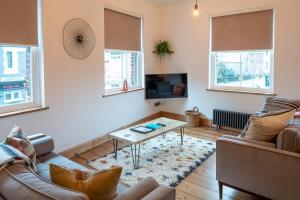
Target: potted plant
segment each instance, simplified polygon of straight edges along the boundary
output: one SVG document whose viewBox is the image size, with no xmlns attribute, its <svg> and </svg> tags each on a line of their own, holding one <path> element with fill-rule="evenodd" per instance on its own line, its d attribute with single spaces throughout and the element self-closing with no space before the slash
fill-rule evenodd
<svg viewBox="0 0 300 200">
<path fill-rule="evenodd" d="M 169 42 L 164 40 L 165 41 L 161 41 L 161 40 L 155 44 L 153 53 L 157 55 L 161 58 L 174 53 L 174 51 L 172 51 L 170 46 Z"/>
</svg>

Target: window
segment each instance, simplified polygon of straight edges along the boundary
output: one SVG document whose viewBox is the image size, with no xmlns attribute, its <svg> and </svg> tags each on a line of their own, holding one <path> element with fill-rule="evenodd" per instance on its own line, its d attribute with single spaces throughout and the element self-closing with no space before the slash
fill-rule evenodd
<svg viewBox="0 0 300 200">
<path fill-rule="evenodd" d="M 272 91 L 273 62 L 273 51 L 239 51 L 237 52 L 216 52 L 211 54 L 212 70 L 213 68 L 214 72 L 211 77 L 213 86 L 220 89 L 231 89 L 235 90 L 240 89 L 240 90 L 257 91 Z"/>
<path fill-rule="evenodd" d="M 12 93 L 6 93 L 5 96 L 5 101 L 10 101 L 12 98 Z"/>
<path fill-rule="evenodd" d="M 7 51 L 6 54 L 6 67 L 9 69 L 13 68 L 13 55 L 11 51 Z"/>
<path fill-rule="evenodd" d="M 141 86 L 140 74 L 141 70 L 142 58 L 141 52 L 134 52 L 116 51 L 106 50 L 105 53 L 105 91 L 119 90 L 123 89 L 124 80 L 127 80 L 128 86 L 131 89 L 137 88 Z"/>
<path fill-rule="evenodd" d="M 26 47 L 4 46 L 0 46 L 0 58 L 5 58 L 0 60 L 0 113 L 19 110 L 19 109 L 30 108 L 34 107 L 41 106 L 41 95 L 40 72 L 38 62 L 39 57 L 38 52 L 38 48 L 34 47 Z M 13 64 L 12 67 L 9 67 L 10 57 Z M 17 70 L 15 70 L 15 66 L 17 66 Z M 14 73 L 10 72 L 14 71 Z"/>
<path fill-rule="evenodd" d="M 3 62 L 4 69 L 3 74 L 5 75 L 9 75 L 18 74 L 19 72 L 19 58 L 22 59 L 22 57 L 25 53 L 26 55 L 26 48 L 21 48 L 23 47 L 17 48 L 19 47 L 12 47 L 4 46 L 2 47 L 3 59 L 4 59 Z"/>
<path fill-rule="evenodd" d="M 255 12 L 238 14 L 226 16 L 214 17 L 211 20 L 211 41 L 210 64 L 210 89 L 216 89 L 248 92 L 273 93 L 274 62 L 273 37 L 273 10 L 265 10 Z"/>
<path fill-rule="evenodd" d="M 43 106 L 42 87 L 43 87 L 42 62 L 42 47 L 38 45 L 41 38 L 39 38 L 41 19 L 41 0 L 33 0 L 23 1 L 20 0 L 16 1 L 6 1 L 0 8 L 0 12 L 2 16 L 14 16 L 13 18 L 5 17 L 0 18 L 1 27 L 0 32 L 1 37 L 0 40 L 0 114 L 8 114 L 11 112 L 16 112 L 36 108 Z"/>
<path fill-rule="evenodd" d="M 22 101 L 22 91 L 16 91 L 14 92 L 9 92 L 4 94 L 4 103 L 10 104 L 11 103 L 18 102 Z"/>
<path fill-rule="evenodd" d="M 116 92 L 122 91 L 124 88 L 124 82 L 127 81 L 128 88 L 129 90 L 141 88 L 142 86 L 143 59 L 142 44 L 142 20 L 141 18 L 129 15 L 116 11 L 108 9 L 105 9 L 105 49 L 104 53 L 105 81 L 105 94 L 110 94 Z"/>
</svg>

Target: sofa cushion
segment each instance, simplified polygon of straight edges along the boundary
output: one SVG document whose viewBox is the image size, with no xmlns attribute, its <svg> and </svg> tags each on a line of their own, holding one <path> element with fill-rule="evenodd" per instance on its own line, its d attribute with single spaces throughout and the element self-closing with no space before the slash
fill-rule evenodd
<svg viewBox="0 0 300 200">
<path fill-rule="evenodd" d="M 159 187 L 159 185 L 153 178 L 149 177 L 148 177 L 139 182 L 138 184 L 130 188 L 124 193 L 117 196 L 114 200 L 140 200 L 148 194 L 155 190 L 155 189 Z"/>
<path fill-rule="evenodd" d="M 37 162 L 36 166 L 38 170 L 38 175 L 45 181 L 51 183 L 49 164 L 53 164 L 67 167 L 73 169 L 88 170 L 85 167 L 65 157 L 59 155 L 53 152 L 44 155 L 37 158 Z M 121 183 L 119 183 L 117 189 L 118 193 L 123 193 L 127 191 L 129 187 Z"/>
<path fill-rule="evenodd" d="M 272 96 L 271 97 L 267 97 L 266 101 L 261 111 L 262 112 L 279 111 L 279 110 L 292 109 L 298 110 L 300 107 L 300 100 L 291 100 L 283 98 L 280 98 Z"/>
<path fill-rule="evenodd" d="M 141 199 L 142 200 L 172 200 L 176 199 L 175 190 L 176 189 L 163 185 L 161 185 Z"/>
<path fill-rule="evenodd" d="M 52 138 L 51 137 L 44 134 L 38 133 L 40 134 L 36 134 L 29 136 L 28 137 L 36 152 L 36 156 L 38 157 L 44 155 L 53 151 L 54 149 L 54 142 Z"/>
<path fill-rule="evenodd" d="M 0 172 L 0 178 L 1 182 L 0 187 L 0 193 L 4 199 L 9 200 L 15 200 L 19 199 L 26 200 L 83 200 L 88 200 L 88 197 L 84 194 L 77 192 L 69 190 L 64 189 L 60 187 L 42 181 L 39 177 L 32 173 L 25 166 L 21 164 L 16 164 L 8 167 Z"/>
<path fill-rule="evenodd" d="M 246 130 L 242 136 L 248 139 L 256 140 L 266 142 L 276 142 L 277 137 L 283 129 L 289 126 L 292 121 L 293 121 L 294 117 L 295 110 L 281 110 L 283 111 L 271 112 L 264 114 L 255 115 L 251 116 L 249 121 L 249 125 Z"/>
<path fill-rule="evenodd" d="M 281 132 L 277 138 L 277 142 L 276 147 L 279 149 L 292 152 L 300 153 L 300 127 L 298 126 L 292 126 L 290 127 L 285 129 Z"/>
<path fill-rule="evenodd" d="M 11 130 L 11 132 L 7 137 L 4 142 L 4 143 L 13 147 L 17 149 L 21 152 L 26 156 L 32 160 L 33 164 L 35 164 L 36 160 L 36 153 L 34 148 L 27 136 L 24 134 L 22 129 L 16 126 Z"/>
<path fill-rule="evenodd" d="M 81 165 L 74 162 L 69 159 L 59 155 L 53 152 L 44 155 L 37 158 L 37 163 L 36 165 L 38 172 L 37 172 L 40 177 L 44 180 L 48 182 L 51 182 L 49 165 L 52 164 L 53 164 L 66 167 L 73 169 L 87 170 L 87 168 L 86 168 Z"/>
<path fill-rule="evenodd" d="M 51 181 L 56 184 L 60 185 L 63 187 L 71 189 L 85 193 L 91 200 L 110 200 L 116 196 L 117 188 L 122 170 L 122 167 L 112 167 L 112 168 L 100 171 L 83 171 L 75 169 L 70 169 L 55 165 L 51 164 L 50 167 Z"/>
</svg>

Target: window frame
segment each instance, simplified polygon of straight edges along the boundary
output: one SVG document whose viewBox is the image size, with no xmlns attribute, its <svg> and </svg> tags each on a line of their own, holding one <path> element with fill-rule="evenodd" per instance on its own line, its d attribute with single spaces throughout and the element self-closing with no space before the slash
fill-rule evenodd
<svg viewBox="0 0 300 200">
<path fill-rule="evenodd" d="M 240 10 L 224 12 L 220 13 L 214 13 L 210 15 L 209 24 L 210 35 L 209 36 L 209 63 L 208 86 L 208 90 L 215 91 L 225 91 L 243 93 L 266 94 L 266 95 L 275 94 L 275 68 L 276 70 L 275 61 L 275 51 L 276 47 L 275 42 L 275 36 L 276 24 L 275 26 L 276 18 L 276 10 L 274 6 L 272 5 L 268 5 L 270 6 L 265 6 L 259 7 Z M 265 51 L 270 51 L 271 55 L 271 61 L 270 66 L 271 64 L 270 75 L 270 88 L 268 89 L 253 88 L 241 87 L 219 86 L 215 84 L 215 64 L 216 62 L 215 57 L 213 54 L 218 52 L 212 51 L 212 18 L 215 17 L 230 15 L 240 14 L 244 13 L 268 10 L 268 9 L 272 9 L 274 13 L 273 18 L 273 49 L 246 50 L 244 51 L 246 52 Z M 243 52 L 242 50 L 240 51 L 220 51 L 223 52 Z"/>
<path fill-rule="evenodd" d="M 42 88 L 43 90 L 42 75 L 42 51 L 40 47 L 24 46 L 20 46 L 12 45 L 9 47 L 23 47 L 30 48 L 31 50 L 30 63 L 31 61 L 31 94 L 32 92 L 31 98 L 32 98 L 30 102 L 26 102 L 9 105 L 6 105 L 0 106 L 0 115 L 3 114 L 14 112 L 22 111 L 36 108 L 43 107 L 44 105 L 43 97 L 43 93 Z"/>
<path fill-rule="evenodd" d="M 274 92 L 274 68 L 275 70 L 274 61 L 274 50 L 247 50 L 243 51 L 226 51 L 216 52 L 210 51 L 209 60 L 209 90 L 221 90 L 226 91 L 243 92 L 256 93 L 269 94 Z M 219 53 L 240 53 L 240 54 L 244 52 L 262 52 L 264 51 L 269 51 L 270 53 L 270 85 L 269 89 L 258 88 L 244 87 L 225 86 L 221 86 L 216 84 L 216 54 Z"/>
<path fill-rule="evenodd" d="M 128 91 L 132 91 L 138 90 L 144 88 L 144 68 L 145 64 L 144 51 L 144 16 L 133 12 L 128 10 L 122 9 L 113 5 L 105 3 L 104 5 L 104 9 L 108 9 L 122 13 L 136 17 L 140 18 L 141 20 L 141 51 L 119 50 L 121 49 L 106 49 L 104 46 L 103 56 L 105 53 L 105 51 L 112 51 L 131 52 L 136 52 L 140 54 L 140 58 L 139 62 L 140 66 L 138 72 L 138 80 L 139 84 L 136 87 L 128 86 Z M 106 83 L 105 76 L 105 57 L 103 60 L 104 67 L 103 65 L 104 71 L 104 76 L 103 74 L 104 82 L 104 96 L 109 96 L 113 94 L 119 94 L 117 93 L 127 92 L 127 91 L 123 91 L 123 87 L 114 89 L 105 89 L 105 81 Z"/>
<path fill-rule="evenodd" d="M 132 53 L 137 53 L 138 56 L 137 60 L 138 64 L 137 69 L 138 73 L 137 74 L 137 84 L 134 86 L 132 86 L 128 85 L 128 90 L 135 90 L 143 88 L 143 80 L 144 58 L 144 52 L 142 51 L 136 51 L 120 50 L 104 49 L 104 53 L 107 51 L 114 52 L 119 51 L 117 52 Z M 106 83 L 105 76 L 106 72 L 105 71 L 105 57 L 104 60 L 104 85 L 105 95 L 110 94 L 121 92 L 123 91 L 123 87 L 116 88 L 112 89 L 106 89 L 105 86 L 105 81 Z"/>
</svg>

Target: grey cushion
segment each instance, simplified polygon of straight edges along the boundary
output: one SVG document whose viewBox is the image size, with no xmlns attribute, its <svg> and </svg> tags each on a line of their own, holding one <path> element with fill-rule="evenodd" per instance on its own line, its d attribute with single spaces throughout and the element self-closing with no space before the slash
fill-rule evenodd
<svg viewBox="0 0 300 200">
<path fill-rule="evenodd" d="M 8 167 L 0 172 L 0 178 L 1 182 L 0 187 L 0 194 L 7 200 L 16 200 L 20 199 L 25 200 L 83 200 L 88 200 L 87 196 L 81 193 L 65 189 L 45 182 L 41 180 L 38 176 L 34 174 L 23 165 L 21 164 L 16 164 Z"/>
<path fill-rule="evenodd" d="M 299 127 L 300 123 L 300 117 L 296 117 L 293 122 L 293 125 L 298 125 Z"/>
<path fill-rule="evenodd" d="M 266 101 L 263 107 L 260 112 L 264 112 L 277 111 L 285 109 L 293 109 L 298 110 L 300 107 L 300 100 L 291 100 L 289 99 L 276 97 L 272 96 L 273 97 L 267 97 Z"/>
<path fill-rule="evenodd" d="M 38 175 L 44 180 L 48 182 L 50 182 L 50 176 L 49 165 L 50 163 L 53 164 L 69 168 L 71 169 L 88 170 L 88 169 L 74 162 L 69 159 L 52 152 L 53 153 L 49 153 L 43 156 L 38 157 L 36 166 L 38 170 Z"/>
<path fill-rule="evenodd" d="M 36 152 L 36 156 L 38 157 L 44 155 L 53 151 L 54 149 L 54 142 L 52 138 L 51 137 L 44 134 L 35 134 L 28 137 L 30 140 L 30 141 L 34 147 Z"/>
</svg>

